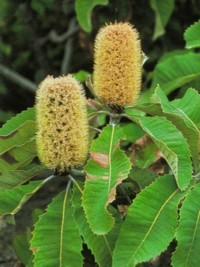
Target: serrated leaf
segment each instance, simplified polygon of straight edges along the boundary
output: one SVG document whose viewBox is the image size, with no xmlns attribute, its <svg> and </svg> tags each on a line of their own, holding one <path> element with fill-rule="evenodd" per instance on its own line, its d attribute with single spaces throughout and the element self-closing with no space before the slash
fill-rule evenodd
<svg viewBox="0 0 200 267">
<path fill-rule="evenodd" d="M 198 172 L 200 167 L 199 155 L 200 143 L 200 132 L 198 127 L 200 120 L 200 108 L 199 110 L 200 102 L 200 97 L 199 93 L 195 90 L 191 88 L 187 90 L 183 98 L 174 100 L 169 102 L 167 98 L 159 86 L 158 86 L 155 91 L 154 95 L 151 97 L 154 103 L 150 104 L 145 104 L 134 107 L 154 116 L 157 115 L 166 117 L 169 120 L 180 130 L 185 138 L 186 138 L 190 148 L 190 152 L 194 163 L 195 171 Z"/>
<path fill-rule="evenodd" d="M 154 11 L 156 16 L 155 21 L 155 26 L 153 40 L 157 39 L 157 38 L 165 33 L 165 27 L 167 24 L 173 11 L 174 7 L 174 0 L 167 0 L 163 1 L 157 0 L 150 0 L 150 3 L 151 7 Z"/>
<path fill-rule="evenodd" d="M 178 106 L 174 106 L 173 103 L 174 102 L 170 103 L 165 95 L 162 90 L 158 87 L 155 92 L 155 95 L 157 99 L 157 102 L 161 104 L 162 112 L 163 110 L 163 115 L 175 125 L 182 133 L 186 139 L 190 147 L 190 150 L 195 167 L 196 171 L 198 172 L 200 167 L 199 154 L 200 131 L 199 131 L 197 127 L 187 114 L 184 111 L 181 107 L 182 105 L 180 100 Z M 186 97 L 182 100 L 182 104 L 187 98 L 186 108 L 191 112 L 189 113 L 195 114 L 199 113 L 200 115 L 200 108 L 199 110 L 200 102 L 200 96 L 198 92 L 193 89 L 188 89 L 187 97 Z M 194 99 L 192 98 L 195 98 L 194 102 L 190 100 Z M 197 103 L 197 99 L 199 99 L 199 103 Z M 199 118 L 200 120 L 200 116 L 199 114 Z"/>
<path fill-rule="evenodd" d="M 130 161 L 120 149 L 119 146 L 120 139 L 124 138 L 124 135 L 119 125 L 107 125 L 103 130 L 96 140 L 94 140 L 91 146 L 90 150 L 92 154 L 92 158 L 88 162 L 85 168 L 85 171 L 87 175 L 83 195 L 83 207 L 85 211 L 87 219 L 91 228 L 94 233 L 99 234 L 105 234 L 110 231 L 114 224 L 114 219 L 107 209 L 108 204 L 110 203 L 115 199 L 116 187 L 119 184 L 126 178 L 130 170 Z"/>
<path fill-rule="evenodd" d="M 11 133 L 17 129 L 20 125 L 24 124 L 27 120 L 34 121 L 35 119 L 35 109 L 33 108 L 28 108 L 28 109 L 18 114 L 14 117 L 12 118 L 3 125 L 0 129 L 0 135 L 7 135 Z"/>
<path fill-rule="evenodd" d="M 178 221 L 177 209 L 180 201 L 184 194 L 177 187 L 173 177 L 169 175 L 165 175 L 156 180 L 155 182 L 141 192 L 134 200 L 132 204 L 129 208 L 127 217 L 121 228 L 119 235 L 113 254 L 113 267 L 130 267 L 134 266 L 138 263 L 145 262 L 158 255 L 165 250 L 173 238 Z"/>
<path fill-rule="evenodd" d="M 83 209 L 81 205 L 81 199 L 82 195 L 78 189 L 74 188 L 74 192 L 72 200 L 73 205 L 74 209 L 74 217 L 80 234 L 83 238 L 84 241 L 87 245 L 89 249 L 91 249 L 97 263 L 98 263 L 99 267 L 104 267 L 111 266 L 112 258 L 112 248 L 109 243 L 106 236 L 104 235 L 99 236 L 99 235 L 94 234 L 91 230 L 85 216 Z"/>
<path fill-rule="evenodd" d="M 184 33 L 184 38 L 186 42 L 186 48 L 188 48 L 188 49 L 200 47 L 200 21 L 196 22 L 188 28 L 186 30 Z"/>
<path fill-rule="evenodd" d="M 81 253 L 82 247 L 82 241 L 75 223 L 73 217 L 73 209 L 71 204 L 70 195 L 67 189 L 66 191 L 59 193 L 48 206 L 46 213 L 44 213 L 36 224 L 33 233 L 33 237 L 31 241 L 31 248 L 33 252 L 34 256 L 34 267 L 53 267 L 57 266 L 62 267 L 69 267 L 82 266 L 82 257 Z"/>
<path fill-rule="evenodd" d="M 135 119 L 143 129 L 153 140 L 158 147 L 160 149 L 174 174 L 178 186 L 181 190 L 185 190 L 188 186 L 190 182 L 192 173 L 192 166 L 190 158 L 190 154 L 189 147 L 185 139 L 180 131 L 169 121 L 163 117 L 138 117 L 138 119 Z"/>
<path fill-rule="evenodd" d="M 30 140 L 35 135 L 36 127 L 35 122 L 33 121 L 26 121 L 25 123 L 19 126 L 20 127 L 16 129 L 10 133 L 6 135 L 0 135 L 0 155 L 4 154 L 5 153 L 14 147 L 21 145 L 26 142 Z"/>
<path fill-rule="evenodd" d="M 35 176 L 42 173 L 45 170 L 43 166 L 38 165 L 34 167 L 27 170 L 22 170 L 24 169 L 18 170 L 12 170 L 8 172 L 1 175 L 0 176 L 0 191 L 4 191 L 9 189 L 20 185 L 28 181 Z"/>
<path fill-rule="evenodd" d="M 197 108 L 200 106 L 200 94 L 195 90 L 191 88 L 189 88 L 184 95 L 183 98 L 174 100 L 171 103 L 172 105 L 178 109 L 181 109 L 191 120 L 194 124 L 200 126 L 200 109 Z"/>
<path fill-rule="evenodd" d="M 172 258 L 172 266 L 176 267 L 180 267 L 184 266 L 191 267 L 198 266 L 200 261 L 200 255 L 199 251 L 200 245 L 200 207 L 199 203 L 200 195 L 200 184 L 197 184 L 195 188 L 189 192 L 182 206 L 180 213 L 180 223 L 176 233 L 176 238 L 178 242 L 178 245 L 174 254 Z"/>
<path fill-rule="evenodd" d="M 80 0 L 76 0 L 75 5 L 75 12 L 76 10 L 77 19 L 80 25 L 83 29 L 84 31 L 89 32 L 92 30 L 91 19 L 91 13 L 94 7 L 98 5 L 107 5 L 109 1 L 107 0 L 90 0 L 84 1 Z"/>
<path fill-rule="evenodd" d="M 19 146 L 13 148 L 8 151 L 0 156 L 0 174 L 3 174 L 8 172 L 12 170 L 21 169 L 32 161 L 37 155 L 35 140 L 31 140 Z"/>
<path fill-rule="evenodd" d="M 182 55 L 174 56 L 164 61 L 157 64 L 154 70 L 153 75 L 153 80 L 151 88 L 152 89 L 156 88 L 158 84 L 159 84 L 162 89 L 165 93 L 167 95 L 173 91 L 173 90 L 186 84 L 200 77 L 200 63 L 199 65 L 200 58 L 200 54 L 190 53 Z"/>
<path fill-rule="evenodd" d="M 35 182 L 30 182 L 30 183 L 26 185 L 22 185 L 13 189 L 10 189 L 3 192 L 0 192 L 0 204 L 1 202 L 0 209 L 0 216 L 9 214 L 13 215 L 17 213 L 22 206 L 34 193 L 40 189 L 43 184 L 44 181 L 33 181 Z"/>
</svg>

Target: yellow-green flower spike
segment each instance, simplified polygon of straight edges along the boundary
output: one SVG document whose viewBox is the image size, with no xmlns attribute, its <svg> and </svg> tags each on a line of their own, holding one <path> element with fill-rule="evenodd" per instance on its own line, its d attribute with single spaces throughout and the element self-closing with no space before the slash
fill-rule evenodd
<svg viewBox="0 0 200 267">
<path fill-rule="evenodd" d="M 121 106 L 130 105 L 136 103 L 138 99 L 141 87 L 142 59 L 142 54 L 141 45 L 138 32 L 128 23 L 117 23 L 108 25 L 100 29 L 95 42 L 94 65 L 94 73 L 93 77 L 95 94 L 107 104 Z"/>
<path fill-rule="evenodd" d="M 86 102 L 82 86 L 70 75 L 56 78 L 48 76 L 40 85 L 37 91 L 36 100 L 36 114 L 38 130 L 36 140 L 38 154 L 39 158 L 44 165 L 49 168 L 55 169 L 59 172 L 63 172 L 76 167 L 82 166 L 85 162 L 88 152 L 89 138 L 88 123 L 87 119 Z"/>
</svg>

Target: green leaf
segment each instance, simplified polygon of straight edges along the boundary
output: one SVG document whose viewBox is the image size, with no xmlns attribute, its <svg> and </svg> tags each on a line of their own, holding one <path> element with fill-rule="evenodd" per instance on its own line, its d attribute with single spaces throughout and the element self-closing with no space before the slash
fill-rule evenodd
<svg viewBox="0 0 200 267">
<path fill-rule="evenodd" d="M 156 16 L 155 21 L 155 26 L 153 40 L 157 39 L 157 38 L 165 33 L 165 27 L 167 24 L 173 11 L 174 7 L 174 0 L 167 0 L 163 1 L 157 0 L 150 0 L 150 3 L 151 7 L 154 11 Z"/>
<path fill-rule="evenodd" d="M 184 38 L 186 42 L 186 48 L 188 48 L 188 49 L 200 47 L 200 21 L 196 22 L 188 28 L 186 30 L 184 34 Z"/>
<path fill-rule="evenodd" d="M 85 82 L 87 77 L 90 73 L 84 70 L 81 70 L 73 74 L 74 78 L 78 80 L 80 82 L 84 83 Z"/>
<path fill-rule="evenodd" d="M 109 1 L 110 0 L 90 0 L 84 1 L 80 0 L 76 0 L 75 4 L 76 16 L 77 14 L 77 19 L 80 25 L 83 29 L 84 31 L 89 32 L 92 30 L 91 19 L 91 13 L 94 7 L 98 5 L 107 5 Z"/>
<path fill-rule="evenodd" d="M 39 165 L 35 166 L 34 167 L 27 170 L 12 170 L 8 172 L 1 175 L 0 176 L 0 191 L 4 191 L 11 188 L 18 186 L 28 181 L 35 176 L 42 173 L 45 169 L 45 168 Z"/>
<path fill-rule="evenodd" d="M 99 234 L 105 234 L 110 231 L 114 224 L 114 219 L 107 209 L 108 204 L 112 202 L 115 199 L 116 187 L 119 184 L 126 178 L 130 170 L 130 161 L 120 149 L 119 144 L 120 139 L 124 138 L 124 135 L 120 127 L 115 125 L 107 125 L 103 130 L 96 140 L 94 140 L 91 146 L 90 153 L 90 159 L 85 167 L 85 171 L 87 175 L 83 196 L 83 205 L 86 215 L 88 221 L 91 228 L 94 233 Z"/>
<path fill-rule="evenodd" d="M 36 147 L 35 144 L 35 140 L 30 140 L 32 141 L 27 142 L 22 145 L 13 148 L 8 151 L 0 156 L 0 175 L 4 174 L 12 170 L 21 169 L 32 161 L 37 155 Z"/>
<path fill-rule="evenodd" d="M 0 129 L 0 135 L 7 135 L 11 133 L 17 129 L 28 120 L 32 120 L 31 121 L 35 120 L 35 109 L 33 108 L 29 108 L 25 111 L 24 111 L 12 118 L 3 125 Z"/>
<path fill-rule="evenodd" d="M 133 167 L 130 172 L 129 177 L 138 183 L 141 189 L 143 189 L 147 186 L 151 184 L 157 177 L 158 175 L 152 171 L 147 169 L 148 170 L 137 168 L 139 167 Z"/>
<path fill-rule="evenodd" d="M 138 263 L 145 262 L 158 255 L 165 250 L 173 238 L 178 221 L 177 209 L 180 201 L 183 196 L 183 194 L 177 187 L 173 177 L 169 175 L 165 175 L 156 180 L 155 182 L 138 194 L 131 206 L 129 208 L 127 217 L 121 228 L 119 235 L 113 254 L 113 267 L 129 267 L 134 266 Z"/>
<path fill-rule="evenodd" d="M 33 181 L 35 182 L 30 182 L 30 183 L 26 185 L 22 185 L 13 189 L 10 189 L 3 192 L 0 192 L 0 204 L 1 202 L 0 209 L 0 216 L 9 214 L 13 215 L 17 213 L 22 206 L 34 193 L 40 189 L 43 184 L 44 181 Z"/>
<path fill-rule="evenodd" d="M 6 135 L 0 135 L 0 155 L 4 154 L 5 153 L 14 147 L 21 145 L 27 141 L 29 141 L 34 136 L 36 128 L 35 123 L 34 121 L 26 121 L 25 123 L 19 126 L 19 128 L 18 128 L 12 132 Z"/>
<path fill-rule="evenodd" d="M 140 149 L 137 150 L 134 156 L 134 165 L 140 168 L 144 169 L 150 167 L 157 159 L 156 151 L 158 150 L 155 144 L 156 143 L 150 142 L 147 144 L 146 144 L 144 148 Z"/>
<path fill-rule="evenodd" d="M 172 258 L 172 266 L 176 267 L 180 267 L 184 266 L 191 267 L 198 266 L 200 261 L 200 255 L 199 251 L 200 245 L 200 207 L 199 203 L 200 195 L 200 184 L 197 184 L 195 188 L 189 192 L 182 206 L 180 213 L 180 222 L 179 226 L 177 230 L 176 237 L 178 244 L 177 248 Z"/>
<path fill-rule="evenodd" d="M 119 125 L 121 126 L 124 133 L 126 137 L 126 140 L 133 143 L 145 134 L 143 130 L 138 125 L 134 123 L 123 123 Z"/>
<path fill-rule="evenodd" d="M 174 174 L 178 186 L 181 190 L 185 190 L 188 186 L 190 182 L 192 173 L 192 166 L 191 162 L 190 157 L 189 147 L 185 139 L 180 131 L 169 121 L 163 117 L 138 117 L 138 119 L 135 119 L 143 129 L 153 140 L 158 147 L 160 149 Z"/>
<path fill-rule="evenodd" d="M 19 257 L 20 261 L 25 265 L 23 266 L 29 267 L 33 267 L 33 262 L 32 264 L 33 257 L 32 253 L 29 249 L 29 240 L 30 236 L 29 230 L 25 233 L 15 235 L 13 242 L 13 245 L 18 257 Z"/>
<path fill-rule="evenodd" d="M 104 235 L 99 236 L 93 233 L 90 228 L 85 216 L 84 211 L 81 205 L 81 199 L 82 195 L 79 190 L 76 189 L 78 188 L 74 188 L 74 192 L 72 200 L 73 206 L 75 211 L 74 212 L 74 217 L 81 236 L 83 237 L 84 243 L 86 243 L 89 249 L 91 249 L 97 263 L 98 263 L 99 267 L 104 267 L 111 266 L 112 258 L 112 248 L 109 243 L 106 236 Z"/>
<path fill-rule="evenodd" d="M 69 194 L 68 188 L 67 190 L 58 194 L 48 206 L 46 213 L 41 216 L 39 220 L 36 224 L 33 233 L 33 237 L 31 241 L 31 248 L 34 254 L 34 267 L 53 267 L 57 266 L 62 267 L 68 266 L 69 267 L 82 266 L 82 258 L 81 254 L 82 246 L 82 241 L 75 223 L 73 217 L 73 210 Z"/>
<path fill-rule="evenodd" d="M 182 133 L 187 140 L 188 144 L 189 144 L 190 148 L 191 155 L 195 166 L 196 171 L 198 172 L 200 167 L 199 155 L 200 133 L 197 127 L 188 115 L 184 111 L 181 107 L 186 107 L 190 114 L 195 114 L 195 118 L 199 114 L 198 118 L 200 121 L 200 96 L 196 90 L 192 89 L 188 89 L 187 95 L 185 95 L 184 99 L 178 101 L 179 105 L 173 105 L 173 102 L 170 103 L 165 95 L 162 90 L 158 87 L 155 92 L 154 99 L 156 98 L 157 102 L 161 104 L 162 111 L 164 116 L 174 124 Z"/>
<path fill-rule="evenodd" d="M 186 54 L 182 55 L 174 56 L 164 61 L 157 64 L 154 70 L 153 75 L 153 82 L 151 88 L 152 90 L 157 87 L 158 83 L 162 89 L 165 93 L 167 95 L 173 91 L 173 90 L 186 84 L 200 77 L 200 54 L 196 54 L 191 52 L 191 53 Z"/>
<path fill-rule="evenodd" d="M 200 126 L 200 109 L 198 108 L 200 105 L 200 94 L 195 90 L 191 88 L 187 90 L 183 97 L 184 98 L 174 100 L 171 102 L 173 106 L 177 108 L 177 109 L 181 109 L 191 120 L 194 124 Z"/>
</svg>

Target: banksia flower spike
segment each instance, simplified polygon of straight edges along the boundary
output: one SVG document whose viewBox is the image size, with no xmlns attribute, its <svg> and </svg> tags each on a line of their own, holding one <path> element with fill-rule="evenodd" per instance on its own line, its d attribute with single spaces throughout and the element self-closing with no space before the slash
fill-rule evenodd
<svg viewBox="0 0 200 267">
<path fill-rule="evenodd" d="M 142 58 L 141 46 L 138 32 L 128 23 L 117 23 L 113 24 L 107 25 L 100 30 L 96 38 L 95 44 L 94 63 L 94 73 L 93 78 L 95 95 L 109 105 L 124 106 L 134 104 L 138 99 L 141 86 Z"/>
<path fill-rule="evenodd" d="M 59 172 L 63 172 L 68 170 L 71 168 L 83 165 L 86 159 L 88 151 L 88 126 L 86 110 L 86 102 L 82 86 L 70 75 L 57 78 L 55 78 L 48 76 L 40 85 L 37 91 L 36 100 L 36 114 L 38 130 L 36 140 L 38 152 L 38 155 L 41 161 L 46 167 L 55 169 Z"/>
</svg>

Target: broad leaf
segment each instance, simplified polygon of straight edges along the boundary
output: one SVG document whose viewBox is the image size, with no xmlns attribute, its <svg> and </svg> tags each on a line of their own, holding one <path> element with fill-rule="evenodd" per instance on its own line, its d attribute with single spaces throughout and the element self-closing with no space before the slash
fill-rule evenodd
<svg viewBox="0 0 200 267">
<path fill-rule="evenodd" d="M 189 147 L 185 139 L 179 130 L 169 121 L 163 117 L 138 117 L 138 119 L 132 117 L 133 121 L 135 119 L 143 129 L 153 140 L 158 147 L 160 149 L 174 174 L 178 186 L 181 190 L 185 190 L 189 185 L 192 173 L 192 167 L 190 158 L 190 154 Z"/>
<path fill-rule="evenodd" d="M 5 192 L 0 192 L 0 204 L 1 202 L 0 209 L 0 216 L 9 214 L 13 215 L 17 213 L 22 206 L 33 194 L 39 190 L 44 183 L 44 181 L 33 181 L 35 182 L 30 182 L 30 183 L 26 185 L 22 185 L 18 187 L 4 191 Z"/>
<path fill-rule="evenodd" d="M 200 245 L 200 207 L 199 203 L 200 195 L 200 184 L 197 184 L 195 188 L 188 194 L 184 202 L 180 212 L 180 222 L 179 226 L 177 230 L 176 237 L 178 244 L 177 248 L 172 258 L 172 266 L 177 267 L 185 266 L 190 267 L 198 266 L 200 261 L 200 255 L 199 251 Z"/>
<path fill-rule="evenodd" d="M 154 70 L 153 75 L 153 82 L 151 87 L 152 89 L 156 88 L 158 84 L 159 84 L 165 93 L 167 95 L 173 91 L 173 90 L 186 84 L 200 77 L 200 63 L 199 65 L 200 58 L 200 54 L 196 54 L 192 52 L 184 55 L 173 56 L 170 58 L 164 61 L 157 64 Z"/>
<path fill-rule="evenodd" d="M 184 34 L 184 38 L 186 42 L 186 48 L 188 48 L 188 49 L 200 47 L 200 21 L 199 21 L 195 23 L 188 28 L 186 30 Z"/>
<path fill-rule="evenodd" d="M 198 108 L 200 105 L 200 94 L 195 90 L 190 88 L 190 89 L 187 90 L 183 97 L 184 98 L 174 100 L 171 102 L 173 106 L 182 111 L 190 118 L 192 122 L 200 128 L 200 109 Z"/>
<path fill-rule="evenodd" d="M 130 172 L 129 177 L 132 179 L 137 182 L 140 187 L 140 189 L 144 189 L 145 187 L 150 185 L 157 177 L 158 175 L 152 171 L 147 169 L 141 169 L 137 167 L 133 167 Z"/>
<path fill-rule="evenodd" d="M 165 175 L 156 180 L 155 182 L 141 192 L 136 198 L 128 210 L 127 218 L 121 228 L 118 240 L 117 240 L 113 255 L 113 267 L 130 267 L 134 266 L 138 263 L 145 262 L 158 255 L 165 250 L 173 238 L 178 221 L 177 209 L 180 201 L 183 196 L 183 194 L 177 187 L 173 177 L 169 175 Z"/>
<path fill-rule="evenodd" d="M 35 110 L 34 108 L 30 108 L 20 113 L 14 117 L 12 118 L 3 125 L 0 129 L 0 135 L 7 135 L 11 133 L 18 128 L 28 120 L 32 121 L 35 120 Z"/>
<path fill-rule="evenodd" d="M 0 155 L 1 155 L 5 153 L 14 147 L 21 145 L 27 141 L 29 141 L 35 134 L 35 122 L 33 121 L 26 121 L 25 123 L 19 126 L 20 127 L 16 129 L 10 133 L 6 135 L 0 135 Z"/>
<path fill-rule="evenodd" d="M 1 175 L 10 171 L 14 170 L 21 169 L 32 161 L 37 155 L 35 140 L 31 140 L 31 141 L 26 142 L 20 146 L 14 147 L 0 156 L 0 175 Z"/>
<path fill-rule="evenodd" d="M 22 170 L 24 169 L 18 170 L 13 170 L 8 172 L 1 175 L 0 176 L 0 191 L 4 191 L 11 188 L 18 186 L 28 181 L 35 176 L 39 174 L 45 170 L 43 166 L 38 165 L 26 170 Z"/>
<path fill-rule="evenodd" d="M 96 5 L 107 5 L 109 1 L 107 0 L 90 0 L 84 1 L 80 0 L 76 0 L 75 4 L 75 8 L 78 21 L 80 25 L 86 32 L 90 32 L 92 28 L 91 21 L 91 13 L 93 9 Z"/>
<path fill-rule="evenodd" d="M 182 133 L 187 140 L 188 143 L 190 147 L 190 151 L 192 156 L 196 171 L 199 171 L 200 166 L 199 155 L 200 136 L 200 132 L 197 127 L 191 119 L 184 111 L 181 107 L 182 106 L 181 102 L 181 101 L 178 101 L 179 105 L 174 106 L 173 103 L 174 102 L 170 103 L 165 95 L 159 87 L 156 90 L 154 98 L 156 97 L 158 104 L 160 102 L 163 113 L 163 115 L 175 125 Z M 200 118 L 200 108 L 199 110 L 200 102 L 200 96 L 197 91 L 196 91 L 192 89 L 188 89 L 187 98 L 185 97 L 182 101 L 182 103 L 187 99 L 186 108 L 191 112 L 189 113 L 195 114 L 195 115 L 199 113 L 199 120 Z M 194 99 L 192 98 L 195 98 L 194 102 L 190 100 Z M 199 103 L 197 103 L 198 98 L 199 99 Z"/>
<path fill-rule="evenodd" d="M 112 258 L 112 248 L 109 243 L 106 236 L 104 235 L 99 236 L 99 235 L 94 234 L 91 230 L 85 216 L 83 209 L 81 205 L 81 199 L 82 195 L 79 190 L 76 189 L 78 188 L 74 188 L 74 192 L 72 200 L 73 206 L 75 211 L 74 212 L 74 217 L 81 236 L 83 237 L 84 243 L 86 243 L 89 249 L 91 249 L 97 263 L 98 263 L 99 267 L 104 267 L 111 266 Z"/>
<path fill-rule="evenodd" d="M 82 246 L 82 241 L 77 228 L 75 222 L 73 218 L 73 209 L 71 204 L 70 195 L 68 189 L 55 197 L 48 207 L 46 213 L 44 213 L 36 224 L 33 233 L 33 237 L 31 241 L 31 248 L 34 254 L 34 267 L 53 267 L 57 266 L 62 267 L 69 267 L 82 266 L 82 258 L 81 254 Z"/>
<path fill-rule="evenodd" d="M 165 27 L 167 24 L 169 20 L 171 15 L 174 8 L 174 0 L 167 0 L 163 1 L 157 0 L 150 0 L 150 3 L 151 7 L 154 11 L 156 16 L 155 19 L 155 26 L 153 40 L 157 39 L 157 38 L 165 33 Z"/>
<path fill-rule="evenodd" d="M 86 215 L 88 221 L 91 228 L 94 233 L 99 234 L 105 234 L 110 231 L 114 224 L 114 219 L 107 209 L 108 204 L 112 202 L 115 198 L 116 190 L 116 186 L 126 179 L 130 169 L 130 161 L 120 149 L 119 146 L 120 139 L 125 138 L 120 127 L 115 125 L 107 125 L 103 130 L 96 140 L 94 140 L 91 146 L 90 153 L 90 158 L 85 168 L 85 171 L 87 175 L 83 195 L 83 205 Z"/>
<path fill-rule="evenodd" d="M 126 137 L 126 140 L 133 143 L 140 138 L 145 134 L 143 130 L 138 125 L 134 123 L 123 123 L 119 125 L 121 126 L 124 133 Z"/>
</svg>

